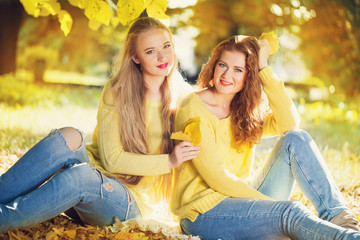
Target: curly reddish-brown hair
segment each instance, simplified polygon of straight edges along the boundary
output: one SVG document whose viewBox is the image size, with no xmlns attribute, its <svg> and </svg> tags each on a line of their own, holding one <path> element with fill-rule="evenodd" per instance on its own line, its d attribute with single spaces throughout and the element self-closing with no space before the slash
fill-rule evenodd
<svg viewBox="0 0 360 240">
<path fill-rule="evenodd" d="M 255 144 L 259 143 L 263 130 L 263 120 L 267 112 L 263 107 L 264 99 L 262 92 L 262 81 L 259 75 L 258 56 L 260 47 L 256 38 L 248 36 L 235 36 L 219 43 L 212 51 L 209 61 L 205 64 L 203 66 L 197 82 L 200 88 L 209 88 L 213 87 L 212 80 L 214 76 L 215 67 L 223 51 L 234 51 L 243 53 L 245 55 L 246 69 L 246 77 L 243 89 L 236 94 L 232 100 L 230 106 L 230 114 L 233 139 L 233 146 L 240 151 L 244 145 L 251 147 Z"/>
</svg>

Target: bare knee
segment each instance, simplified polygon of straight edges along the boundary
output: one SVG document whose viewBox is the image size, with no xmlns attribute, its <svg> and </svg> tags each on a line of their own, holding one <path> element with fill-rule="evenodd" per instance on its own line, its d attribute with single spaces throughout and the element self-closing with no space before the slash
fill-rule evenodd
<svg viewBox="0 0 360 240">
<path fill-rule="evenodd" d="M 61 131 L 68 146 L 72 151 L 74 151 L 80 147 L 82 143 L 82 136 L 80 132 L 74 128 L 72 127 L 66 127 L 59 129 Z"/>
</svg>

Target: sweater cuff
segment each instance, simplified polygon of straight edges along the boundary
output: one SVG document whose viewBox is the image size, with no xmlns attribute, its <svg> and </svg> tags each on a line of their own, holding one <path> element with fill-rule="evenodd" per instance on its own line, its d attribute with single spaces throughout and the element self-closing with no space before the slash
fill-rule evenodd
<svg viewBox="0 0 360 240">
<path fill-rule="evenodd" d="M 162 169 L 164 175 L 165 174 L 170 173 L 171 171 L 171 169 L 169 167 L 169 154 L 162 154 L 159 156 L 162 160 L 161 161 L 162 163 L 160 169 Z"/>
<path fill-rule="evenodd" d="M 264 68 L 259 72 L 260 77 L 263 79 L 272 78 L 273 76 L 273 71 L 271 67 L 269 66 L 268 66 Z"/>
</svg>

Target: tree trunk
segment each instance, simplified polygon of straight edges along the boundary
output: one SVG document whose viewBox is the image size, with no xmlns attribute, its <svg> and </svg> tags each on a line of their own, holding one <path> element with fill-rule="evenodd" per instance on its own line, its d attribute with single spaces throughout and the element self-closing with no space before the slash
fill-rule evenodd
<svg viewBox="0 0 360 240">
<path fill-rule="evenodd" d="M 0 75 L 8 73 L 15 73 L 16 67 L 16 53 L 18 34 L 23 18 L 23 14 L 24 10 L 22 6 L 19 1 L 6 1 L 2 0 L 4 1 L 0 1 L 0 55 Z"/>
</svg>

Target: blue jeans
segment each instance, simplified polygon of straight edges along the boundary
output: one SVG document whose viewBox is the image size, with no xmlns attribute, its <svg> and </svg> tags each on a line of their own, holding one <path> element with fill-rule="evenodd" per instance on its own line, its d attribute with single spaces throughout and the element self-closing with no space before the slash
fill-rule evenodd
<svg viewBox="0 0 360 240">
<path fill-rule="evenodd" d="M 193 222 L 187 219 L 181 219 L 181 227 L 187 234 L 198 235 L 203 239 L 244 239 L 248 240 L 271 239 L 302 239 L 306 240 L 325 239 L 360 239 L 360 233 L 339 227 L 327 221 L 331 219 L 342 211 L 347 209 L 342 196 L 331 177 L 324 161 L 315 143 L 307 132 L 300 130 L 292 130 L 282 136 L 276 144 L 267 162 L 253 179 L 252 185 L 261 192 L 273 198 L 276 201 L 249 199 L 227 198 L 206 213 L 198 215 L 197 219 Z M 288 201 L 295 180 L 319 213 L 319 217 L 316 216 L 303 205 L 295 201 Z"/>
<path fill-rule="evenodd" d="M 73 207 L 83 222 L 94 225 L 104 226 L 113 224 L 116 215 L 121 221 L 141 216 L 136 203 L 128 190 L 117 180 L 105 176 L 99 171 L 88 164 L 89 160 L 84 144 L 74 151 L 70 150 L 60 130 L 55 130 L 32 148 L 10 168 L 7 172 L 0 176 L 0 233 L 21 227 L 27 227 L 47 220 Z"/>
</svg>

